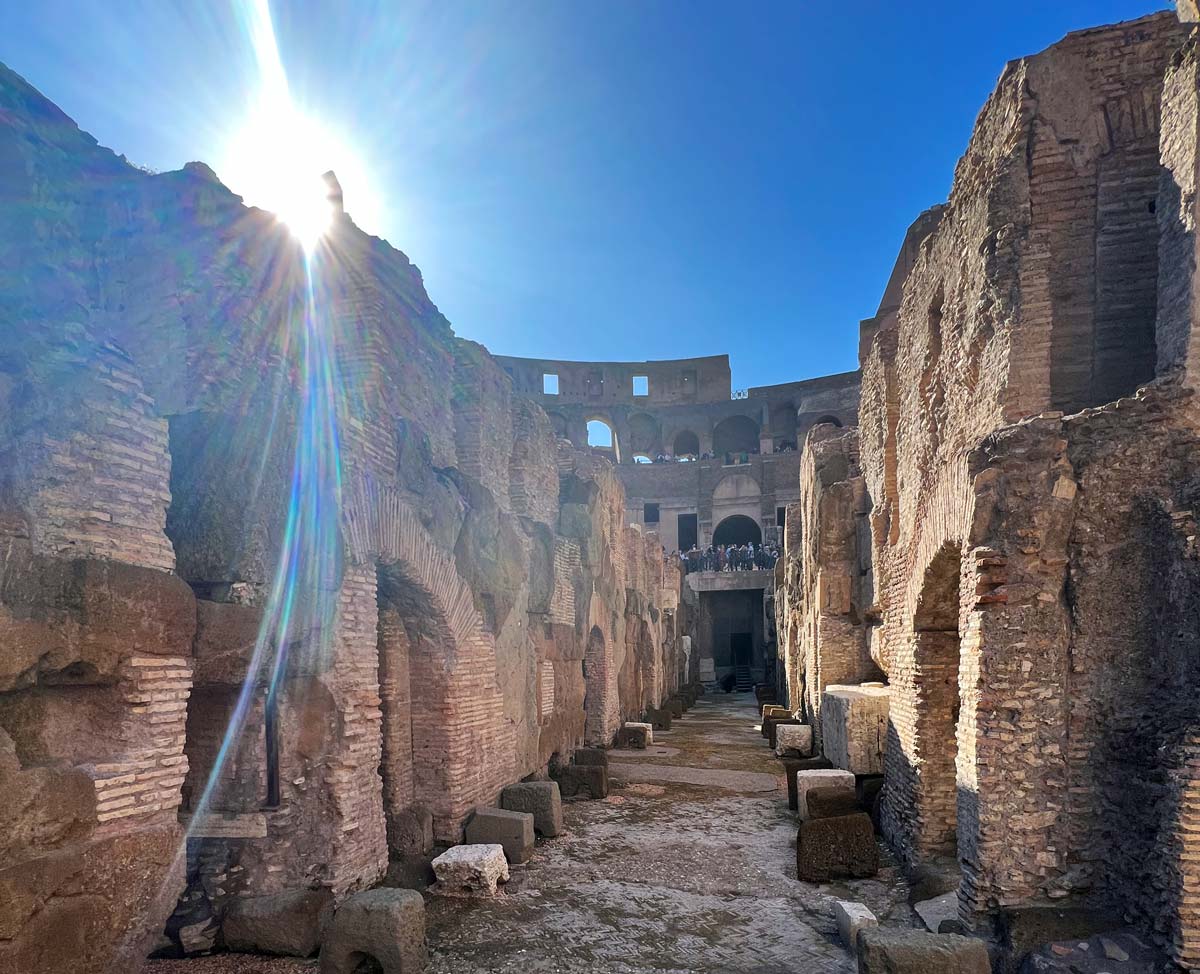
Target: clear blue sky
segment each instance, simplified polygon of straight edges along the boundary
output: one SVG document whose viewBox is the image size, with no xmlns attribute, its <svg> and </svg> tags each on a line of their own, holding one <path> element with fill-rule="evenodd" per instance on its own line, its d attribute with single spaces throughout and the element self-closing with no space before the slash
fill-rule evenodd
<svg viewBox="0 0 1200 974">
<path fill-rule="evenodd" d="M 873 314 L 905 228 L 922 209 L 943 199 L 977 113 L 1007 59 L 1038 51 L 1073 29 L 1138 17 L 1168 5 L 1160 0 L 1011 0 L 1003 5 L 969 0 L 715 3 L 710 0 L 440 0 L 430 3 L 299 0 L 271 4 L 292 94 L 313 114 L 337 126 L 365 161 L 384 206 L 373 214 L 350 213 L 405 252 L 423 270 L 429 293 L 459 332 L 498 353 L 580 359 L 663 358 L 729 352 L 736 386 L 778 382 L 855 368 L 857 321 Z M 0 57 L 105 144 L 153 170 L 173 169 L 194 158 L 213 162 L 255 79 L 251 49 L 231 1 L 4 1 Z"/>
</svg>

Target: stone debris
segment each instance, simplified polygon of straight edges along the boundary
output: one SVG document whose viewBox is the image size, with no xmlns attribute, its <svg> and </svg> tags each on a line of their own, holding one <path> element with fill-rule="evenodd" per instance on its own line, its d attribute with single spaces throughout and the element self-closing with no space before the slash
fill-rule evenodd
<svg viewBox="0 0 1200 974">
<path fill-rule="evenodd" d="M 441 895 L 460 896 L 496 895 L 499 883 L 508 882 L 509 870 L 503 846 L 497 844 L 458 845 L 434 859 L 432 864 L 437 881 L 431 891 Z"/>
</svg>

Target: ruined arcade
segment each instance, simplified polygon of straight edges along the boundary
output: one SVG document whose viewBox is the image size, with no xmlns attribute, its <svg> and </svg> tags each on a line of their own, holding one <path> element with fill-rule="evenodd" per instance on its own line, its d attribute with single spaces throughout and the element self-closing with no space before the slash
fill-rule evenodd
<svg viewBox="0 0 1200 974">
<path fill-rule="evenodd" d="M 1089 950 L 1125 971 L 1200 970 L 1200 585 L 1195 504 L 1200 496 L 1199 327 L 1200 17 L 1185 3 L 1137 20 L 1085 29 L 1005 66 L 955 169 L 948 198 L 911 223 L 875 314 L 844 334 L 859 370 L 735 391 L 728 356 L 594 362 L 502 356 L 455 334 L 405 254 L 359 228 L 334 172 L 322 184 L 333 215 L 317 246 L 304 246 L 269 212 L 245 205 L 205 163 L 147 173 L 99 144 L 27 81 L 0 64 L 0 908 L 0 974 L 241 971 L 286 972 L 592 970 L 1066 972 Z"/>
</svg>

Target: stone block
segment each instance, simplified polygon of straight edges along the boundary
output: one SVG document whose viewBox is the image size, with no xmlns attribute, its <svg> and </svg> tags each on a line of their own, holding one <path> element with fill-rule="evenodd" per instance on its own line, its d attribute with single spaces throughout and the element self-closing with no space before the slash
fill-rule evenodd
<svg viewBox="0 0 1200 974">
<path fill-rule="evenodd" d="M 822 697 L 821 723 L 823 752 L 837 767 L 855 774 L 868 775 L 883 774 L 883 762 L 887 733 L 890 689 L 885 686 L 865 685 L 861 686 L 828 686 Z"/>
<path fill-rule="evenodd" d="M 715 661 L 711 658 L 702 658 L 699 662 L 699 678 L 702 682 L 709 683 L 715 682 Z"/>
<path fill-rule="evenodd" d="M 784 759 L 783 763 L 787 785 L 789 809 L 795 812 L 798 808 L 797 772 L 804 770 L 825 770 L 833 768 L 831 763 L 823 757 L 804 759 Z"/>
<path fill-rule="evenodd" d="M 560 789 L 557 783 L 552 781 L 534 781 L 519 783 L 505 787 L 501 794 L 501 807 L 513 811 L 530 813 L 533 817 L 534 830 L 538 834 L 548 838 L 555 837 L 563 833 L 563 820 Z"/>
<path fill-rule="evenodd" d="M 608 777 L 607 768 L 599 765 L 569 765 L 559 769 L 557 779 L 562 797 L 588 797 L 592 799 L 604 799 L 608 793 Z"/>
<path fill-rule="evenodd" d="M 802 821 L 797 834 L 797 877 L 803 881 L 821 883 L 844 878 L 865 878 L 877 874 L 879 865 L 879 852 L 872 823 L 865 813 Z"/>
<path fill-rule="evenodd" d="M 813 734 L 811 726 L 798 722 L 794 724 L 789 723 L 777 724 L 776 729 L 776 753 L 780 756 L 810 757 L 812 753 L 813 743 Z"/>
<path fill-rule="evenodd" d="M 767 738 L 769 733 L 768 728 L 768 722 L 774 719 L 790 718 L 792 715 L 788 708 L 772 704 L 764 704 L 761 709 L 760 724 L 760 730 L 763 737 Z"/>
<path fill-rule="evenodd" d="M 432 864 L 437 881 L 432 891 L 440 894 L 458 896 L 493 895 L 497 892 L 498 883 L 507 881 L 509 877 L 508 863 L 502 846 L 498 844 L 468 845 L 455 846 L 435 859 Z"/>
<path fill-rule="evenodd" d="M 682 718 L 684 710 L 683 701 L 678 697 L 673 697 L 665 702 L 665 708 L 669 710 L 673 719 Z"/>
<path fill-rule="evenodd" d="M 649 708 L 643 718 L 643 722 L 651 723 L 653 730 L 658 731 L 667 731 L 671 729 L 672 717 L 669 710 L 656 708 Z"/>
<path fill-rule="evenodd" d="M 221 927 L 224 944 L 230 951 L 273 954 L 305 958 L 313 955 L 320 946 L 323 931 L 333 915 L 334 896 L 328 888 L 289 890 L 274 894 L 234 899 L 225 911 Z"/>
<path fill-rule="evenodd" d="M 933 934 L 908 929 L 874 927 L 861 930 L 858 935 L 859 974 L 990 974 L 991 966 L 987 949 L 981 940 L 961 936 Z"/>
<path fill-rule="evenodd" d="M 913 904 L 913 908 L 930 932 L 939 932 L 941 925 L 945 920 L 958 920 L 958 894 L 955 890 L 930 899 L 917 902 Z"/>
<path fill-rule="evenodd" d="M 425 904 L 420 893 L 410 890 L 380 888 L 353 894 L 338 908 L 323 940 L 320 953 L 320 974 L 354 974 L 366 958 L 374 959 L 384 974 L 415 974 L 424 970 L 427 960 L 425 941 Z"/>
<path fill-rule="evenodd" d="M 878 925 L 877 918 L 865 904 L 840 900 L 834 900 L 833 912 L 840 939 L 852 955 L 857 953 L 857 935 L 859 930 Z"/>
<path fill-rule="evenodd" d="M 760 705 L 766 703 L 773 703 L 776 698 L 776 690 L 774 686 L 767 684 L 757 684 L 754 689 L 756 700 Z"/>
<path fill-rule="evenodd" d="M 847 789 L 854 795 L 855 781 L 853 774 L 840 769 L 830 769 L 828 770 L 799 770 L 795 775 L 797 791 L 797 810 L 802 820 L 809 818 L 806 796 L 809 789 L 835 787 Z"/>
<path fill-rule="evenodd" d="M 529 861 L 533 854 L 535 843 L 533 815 L 527 812 L 481 807 L 476 809 L 466 826 L 465 833 L 466 843 L 474 845 L 498 844 L 503 847 L 506 858 L 513 864 L 521 864 Z"/>
<path fill-rule="evenodd" d="M 834 787 L 818 787 L 809 789 L 806 794 L 808 818 L 813 819 L 835 817 L 864 811 L 853 789 L 836 786 Z"/>
<path fill-rule="evenodd" d="M 800 726 L 803 722 L 799 719 L 791 716 L 784 718 L 773 718 L 768 720 L 766 724 L 768 746 L 774 750 L 777 746 L 777 739 L 778 729 L 782 726 Z"/>
<path fill-rule="evenodd" d="M 412 806 L 387 815 L 387 831 L 389 848 L 396 854 L 402 856 L 426 856 L 432 851 L 434 844 L 433 819 L 431 810 L 422 806 Z"/>
<path fill-rule="evenodd" d="M 653 724 L 629 722 L 625 724 L 617 733 L 617 746 L 622 748 L 637 749 L 644 749 L 653 743 Z"/>
<path fill-rule="evenodd" d="M 575 765 L 608 767 L 608 752 L 602 748 L 584 747 L 576 750 L 571 758 Z"/>
</svg>

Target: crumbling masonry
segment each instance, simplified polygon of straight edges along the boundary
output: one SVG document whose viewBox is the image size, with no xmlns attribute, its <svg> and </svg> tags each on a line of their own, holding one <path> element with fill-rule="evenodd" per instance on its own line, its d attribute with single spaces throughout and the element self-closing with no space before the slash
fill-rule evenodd
<svg viewBox="0 0 1200 974">
<path fill-rule="evenodd" d="M 1173 13 L 1072 34 L 1045 52 L 1010 63 L 979 117 L 946 203 L 922 215 L 910 230 L 878 314 L 862 325 L 860 429 L 809 434 L 802 468 L 803 537 L 790 533 L 777 607 L 791 701 L 819 718 L 821 694 L 830 683 L 870 681 L 872 665 L 885 673 L 891 696 L 881 817 L 887 840 L 910 866 L 955 856 L 961 869 L 960 914 L 973 926 L 994 912 L 1044 904 L 1102 906 L 1130 916 L 1187 967 L 1200 966 L 1196 859 L 1200 575 L 1197 568 L 1195 508 L 1200 492 L 1197 406 L 1196 194 L 1200 66 L 1196 30 Z"/>
</svg>

